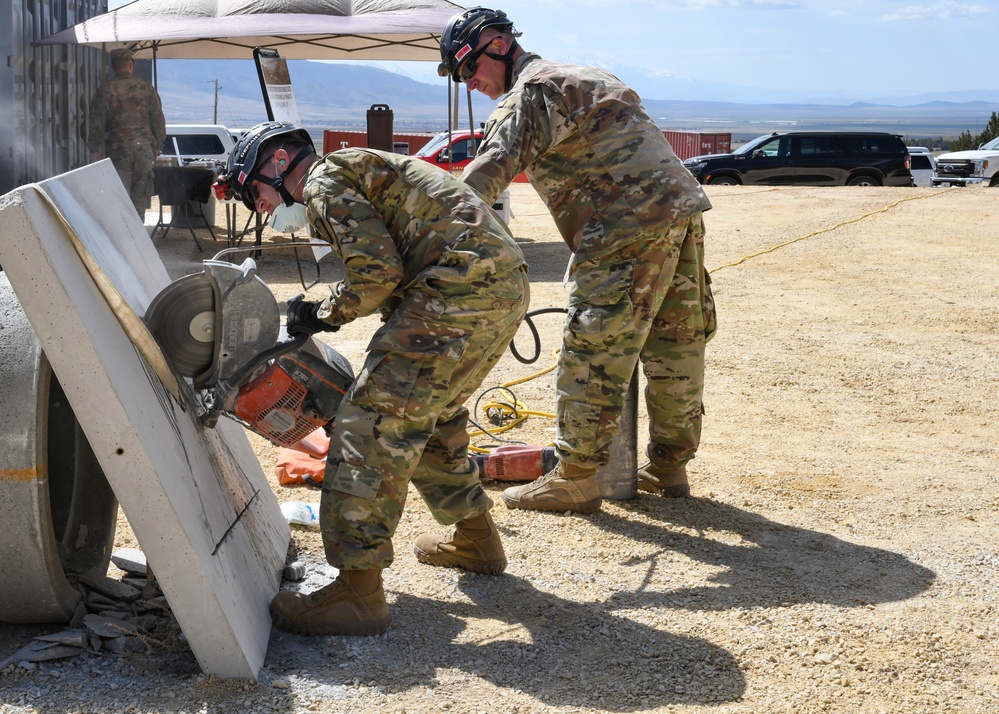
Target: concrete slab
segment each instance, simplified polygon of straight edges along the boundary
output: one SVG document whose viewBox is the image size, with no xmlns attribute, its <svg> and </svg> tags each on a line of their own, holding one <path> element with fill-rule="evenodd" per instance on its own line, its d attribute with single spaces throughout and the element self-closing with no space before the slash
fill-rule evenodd
<svg viewBox="0 0 999 714">
<path fill-rule="evenodd" d="M 186 382 L 181 382 L 181 403 L 171 397 L 128 337 L 71 244 L 68 233 L 74 231 L 130 306 L 141 316 L 150 301 L 170 279 L 109 161 L 105 160 L 39 183 L 23 186 L 0 198 L 0 261 L 64 390 L 180 625 L 204 672 L 225 677 L 256 677 L 265 655 L 271 626 L 267 605 L 278 587 L 291 533 L 241 426 L 223 418 L 216 429 L 201 429 L 190 407 L 192 395 Z"/>
</svg>

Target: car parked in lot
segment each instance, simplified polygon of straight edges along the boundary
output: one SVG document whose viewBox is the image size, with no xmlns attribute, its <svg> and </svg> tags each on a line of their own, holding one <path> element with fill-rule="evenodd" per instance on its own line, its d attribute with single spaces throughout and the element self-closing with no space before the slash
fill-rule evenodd
<svg viewBox="0 0 999 714">
<path fill-rule="evenodd" d="M 881 132 L 801 132 L 787 131 L 763 135 L 745 144 L 733 153 L 698 156 L 687 159 L 684 164 L 701 184 L 726 185 L 838 185 L 861 186 L 911 186 L 910 157 L 900 135 Z"/>
<path fill-rule="evenodd" d="M 936 169 L 936 159 L 930 149 L 926 147 L 910 146 L 906 148 L 908 149 L 910 156 L 910 169 L 913 179 L 913 185 L 919 187 L 931 187 L 932 183 L 933 175 Z"/>
</svg>

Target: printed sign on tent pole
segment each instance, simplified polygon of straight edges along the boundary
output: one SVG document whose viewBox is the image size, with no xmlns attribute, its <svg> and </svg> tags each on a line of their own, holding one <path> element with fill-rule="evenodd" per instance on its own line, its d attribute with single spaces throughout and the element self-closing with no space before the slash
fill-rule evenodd
<svg viewBox="0 0 999 714">
<path fill-rule="evenodd" d="M 285 122 L 301 125 L 286 59 L 279 56 L 276 49 L 257 47 L 252 51 L 257 68 L 266 109 L 269 120 Z"/>
</svg>

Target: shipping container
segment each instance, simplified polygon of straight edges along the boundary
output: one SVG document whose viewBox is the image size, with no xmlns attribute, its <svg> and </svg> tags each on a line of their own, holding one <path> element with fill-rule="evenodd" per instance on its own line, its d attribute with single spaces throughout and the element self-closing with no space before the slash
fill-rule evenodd
<svg viewBox="0 0 999 714">
<path fill-rule="evenodd" d="M 731 133 L 704 133 L 664 130 L 664 135 L 681 160 L 694 156 L 712 153 L 729 153 L 731 145 Z M 324 130 L 323 149 L 324 153 L 347 147 L 367 147 L 367 133 L 363 131 Z M 408 143 L 409 154 L 414 156 L 434 135 L 432 134 L 394 134 L 394 143 Z"/>
<path fill-rule="evenodd" d="M 324 130 L 323 135 L 323 154 L 343 148 L 354 147 L 367 148 L 367 131 Z M 394 133 L 393 142 L 395 153 L 413 155 L 434 137 L 434 133 L 416 134 L 404 134 Z"/>
<path fill-rule="evenodd" d="M 367 148 L 367 133 L 362 131 L 323 130 L 323 154 L 343 148 L 354 147 Z M 441 134 L 428 133 L 426 134 L 394 134 L 394 153 L 414 156 L 433 139 Z M 515 177 L 514 182 L 523 183 L 528 182 L 526 174 L 522 173 Z M 454 130 L 455 136 L 462 136 L 467 141 L 469 130 Z M 461 167 L 468 164 L 469 160 L 462 160 Z M 476 134 L 481 138 L 483 130 L 479 129 Z M 429 161 L 437 165 L 437 161 Z"/>
<path fill-rule="evenodd" d="M 731 133 L 704 133 L 664 130 L 663 133 L 671 145 L 674 151 L 681 160 L 706 154 L 729 153 L 731 149 Z"/>
<path fill-rule="evenodd" d="M 6 60 L 0 66 L 0 195 L 19 186 L 49 178 L 89 163 L 89 152 L 86 145 L 87 117 L 90 99 L 106 76 L 106 56 L 100 49 L 73 45 L 31 46 L 33 42 L 107 11 L 107 0 L 0 0 L 0 16 L 7 21 L 0 23 L 0 56 Z"/>
</svg>

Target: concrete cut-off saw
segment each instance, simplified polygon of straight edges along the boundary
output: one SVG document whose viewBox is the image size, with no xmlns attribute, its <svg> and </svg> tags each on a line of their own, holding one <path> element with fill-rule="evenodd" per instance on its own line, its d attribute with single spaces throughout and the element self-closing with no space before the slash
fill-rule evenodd
<svg viewBox="0 0 999 714">
<path fill-rule="evenodd" d="M 307 334 L 287 338 L 275 296 L 257 274 L 255 262 L 249 257 L 239 266 L 216 258 L 203 261 L 203 272 L 184 276 L 164 288 L 150 303 L 144 319 L 171 368 L 194 383 L 198 419 L 204 427 L 213 428 L 221 415 L 232 419 L 276 445 L 301 451 L 317 458 L 326 457 L 328 440 L 308 438 L 321 427 L 328 433 L 337 408 L 355 376 L 349 362 L 333 348 Z"/>
</svg>

